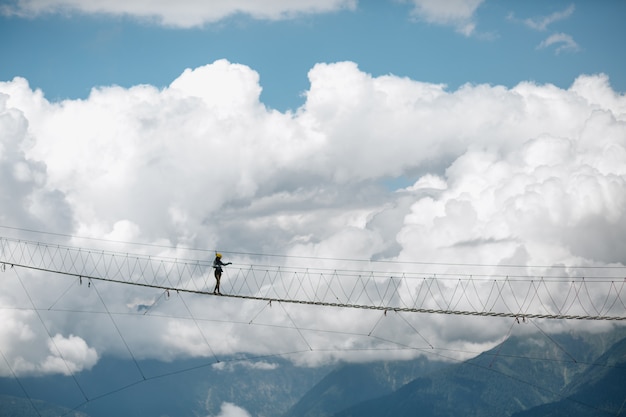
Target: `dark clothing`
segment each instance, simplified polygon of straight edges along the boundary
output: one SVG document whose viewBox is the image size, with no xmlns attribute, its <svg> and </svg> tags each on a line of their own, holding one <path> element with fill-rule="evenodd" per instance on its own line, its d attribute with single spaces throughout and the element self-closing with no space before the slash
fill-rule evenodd
<svg viewBox="0 0 626 417">
<path fill-rule="evenodd" d="M 230 265 L 232 263 L 230 262 L 224 263 L 219 256 L 216 256 L 216 257 L 213 263 L 213 267 L 215 270 L 214 274 L 216 279 L 216 283 L 215 288 L 213 292 L 215 294 L 221 294 L 220 291 L 220 283 L 221 275 L 223 271 L 222 266 Z"/>
<path fill-rule="evenodd" d="M 213 263 L 213 268 L 217 269 L 215 270 L 221 272 L 223 271 L 222 266 L 224 266 L 229 264 L 231 263 L 225 263 L 218 257 L 216 257 Z"/>
</svg>

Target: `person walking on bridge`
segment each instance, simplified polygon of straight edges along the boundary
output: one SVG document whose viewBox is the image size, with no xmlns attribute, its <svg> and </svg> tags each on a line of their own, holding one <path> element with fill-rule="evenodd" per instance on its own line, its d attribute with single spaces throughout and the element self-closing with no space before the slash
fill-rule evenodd
<svg viewBox="0 0 626 417">
<path fill-rule="evenodd" d="M 224 263 L 221 258 L 222 258 L 222 253 L 216 253 L 216 256 L 213 262 L 213 267 L 215 270 L 214 275 L 216 279 L 216 284 L 214 289 L 213 294 L 221 294 L 220 289 L 220 282 L 221 276 L 223 271 L 222 266 L 231 265 L 233 262 Z"/>
</svg>

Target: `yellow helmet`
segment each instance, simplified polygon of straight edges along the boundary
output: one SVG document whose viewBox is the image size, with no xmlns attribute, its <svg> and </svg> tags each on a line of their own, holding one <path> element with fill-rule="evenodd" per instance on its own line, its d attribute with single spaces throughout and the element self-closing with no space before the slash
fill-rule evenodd
<svg viewBox="0 0 626 417">
<path fill-rule="evenodd" d="M 219 258 L 223 257 L 222 256 L 222 254 L 220 253 L 216 253 L 216 257 Z"/>
</svg>

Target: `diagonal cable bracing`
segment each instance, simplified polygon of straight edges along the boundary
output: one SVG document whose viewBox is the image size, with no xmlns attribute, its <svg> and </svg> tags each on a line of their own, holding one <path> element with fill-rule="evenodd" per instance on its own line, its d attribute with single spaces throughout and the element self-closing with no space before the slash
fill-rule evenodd
<svg viewBox="0 0 626 417">
<path fill-rule="evenodd" d="M 180 293 L 179 295 L 180 299 L 182 302 L 193 321 L 198 331 L 205 343 L 208 347 L 211 354 L 216 362 L 217 363 L 221 362 L 220 361 L 216 354 L 209 343 L 203 331 L 195 317 L 192 313 L 184 299 Z"/>
<path fill-rule="evenodd" d="M 202 291 L 156 285 L 135 283 L 131 282 L 97 277 L 81 276 L 84 278 L 95 280 L 163 290 L 176 291 L 203 295 L 262 301 L 267 302 L 277 302 L 297 304 L 344 308 L 351 308 L 371 310 L 420 313 L 470 316 L 478 316 L 512 318 L 524 317 L 529 319 L 533 318 L 538 319 L 595 320 L 618 321 L 626 321 L 626 316 L 603 316 L 575 315 L 532 313 L 521 314 L 512 312 L 474 311 L 433 309 L 425 308 L 393 307 L 359 304 L 354 304 L 330 302 L 286 299 L 247 295 L 224 294 L 216 295 L 211 291 Z M 15 267 L 20 267 L 47 272 L 80 277 L 78 274 L 66 273 L 16 264 L 11 265 Z"/>
<path fill-rule="evenodd" d="M 43 417 L 39 410 L 36 406 L 34 401 L 14 371 L 13 368 L 6 357 L 0 349 L 0 355 L 4 360 L 10 372 L 32 407 L 36 414 L 40 417 Z"/>
<path fill-rule="evenodd" d="M 143 380 L 147 380 L 139 364 L 117 324 L 110 312 L 95 284 L 92 284 L 93 287 L 105 310 L 113 325 L 125 346 L 129 354 L 141 376 Z"/>
<path fill-rule="evenodd" d="M 85 400 L 89 400 L 88 399 L 87 395 L 83 388 L 77 380 L 75 375 L 57 344 L 50 331 L 49 327 L 47 326 L 35 304 L 29 292 L 24 284 L 22 279 L 16 270 L 14 270 L 20 284 L 27 296 L 31 305 L 47 334 L 51 344 L 52 344 L 63 362 L 69 374 L 72 378 L 75 384 L 83 396 Z"/>
<path fill-rule="evenodd" d="M 580 282 L 567 277 L 541 278 L 539 286 L 535 281 L 538 277 L 526 276 L 478 276 L 474 274 L 448 276 L 444 274 L 402 273 L 279 267 L 263 265 L 249 265 L 225 271 L 223 287 L 231 289 L 226 297 L 264 301 L 386 311 L 475 316 L 543 318 L 585 320 L 626 320 L 626 305 L 622 298 L 626 297 L 615 283 L 623 287 L 625 279 L 616 277 L 598 277 Z M 16 266 L 35 270 L 127 285 L 206 295 L 213 295 L 206 286 L 212 284 L 211 267 L 207 261 L 187 260 L 82 249 L 0 237 L 0 264 Z M 556 305 L 557 296 L 566 282 L 575 295 L 569 308 Z M 606 306 L 611 293 L 615 294 L 607 310 Z M 598 296 L 594 298 L 589 294 L 592 289 Z M 594 299 L 601 304 L 600 308 L 594 305 Z M 529 293 L 533 298 L 527 303 Z M 466 291 L 471 284 L 473 291 Z"/>
</svg>

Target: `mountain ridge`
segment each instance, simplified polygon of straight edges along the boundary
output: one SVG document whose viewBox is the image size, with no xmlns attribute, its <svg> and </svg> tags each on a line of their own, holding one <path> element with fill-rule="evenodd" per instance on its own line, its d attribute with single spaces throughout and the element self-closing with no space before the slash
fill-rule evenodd
<svg viewBox="0 0 626 417">
<path fill-rule="evenodd" d="M 429 360 L 424 355 L 411 360 L 362 363 L 342 363 L 315 368 L 298 367 L 285 358 L 243 359 L 234 357 L 218 363 L 207 358 L 186 359 L 173 362 L 137 361 L 104 357 L 92 370 L 78 373 L 73 377 L 61 376 L 0 378 L 0 417 L 54 415 L 54 410 L 74 410 L 76 417 L 145 416 L 174 417 L 218 415 L 224 402 L 237 405 L 256 417 L 332 417 L 409 416 L 432 417 L 465 416 L 556 417 L 564 409 L 569 417 L 586 417 L 590 410 L 607 410 L 614 415 L 621 408 L 623 413 L 626 394 L 626 328 L 618 327 L 611 332 L 598 334 L 580 332 L 548 335 L 539 331 L 532 335 L 512 336 L 497 346 L 468 360 L 451 363 Z M 11 414 L 16 408 L 23 411 Z M 25 399 L 25 391 L 31 400 Z"/>
<path fill-rule="evenodd" d="M 495 417 L 509 416 L 557 401 L 563 398 L 567 386 L 579 377 L 605 353 L 604 348 L 622 338 L 619 343 L 624 343 L 626 335 L 623 328 L 609 334 L 594 334 L 588 333 L 548 335 L 544 333 L 531 336 L 512 336 L 499 345 L 467 361 L 451 365 L 440 373 L 420 377 L 390 394 L 336 412 L 333 417 L 378 417 L 391 416 L 395 417 L 414 416 L 418 412 L 421 417 L 444 417 L 460 415 L 468 416 Z M 619 370 L 619 378 L 624 376 L 623 370 Z"/>
</svg>

